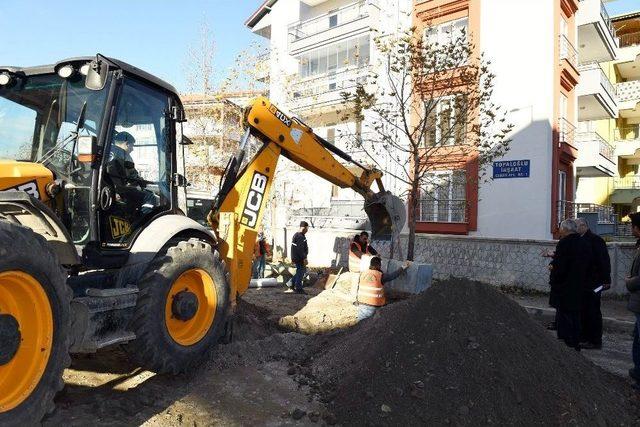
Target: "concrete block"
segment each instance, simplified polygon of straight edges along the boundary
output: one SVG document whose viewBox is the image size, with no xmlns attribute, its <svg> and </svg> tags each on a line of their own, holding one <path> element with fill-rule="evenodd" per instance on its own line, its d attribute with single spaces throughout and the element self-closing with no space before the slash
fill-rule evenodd
<svg viewBox="0 0 640 427">
<path fill-rule="evenodd" d="M 401 276 L 390 282 L 384 285 L 387 290 L 400 293 L 417 294 L 425 290 L 430 287 L 434 271 L 432 265 L 414 262 Z M 392 272 L 402 267 L 403 261 L 385 259 L 382 266 L 386 266 L 385 272 Z"/>
</svg>

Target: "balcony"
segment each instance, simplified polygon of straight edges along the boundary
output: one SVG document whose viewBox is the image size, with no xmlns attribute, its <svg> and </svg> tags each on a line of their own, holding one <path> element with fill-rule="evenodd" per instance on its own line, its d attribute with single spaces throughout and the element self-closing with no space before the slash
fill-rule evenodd
<svg viewBox="0 0 640 427">
<path fill-rule="evenodd" d="M 560 60 L 566 60 L 573 68 L 577 70 L 578 66 L 578 53 L 573 45 L 566 36 L 562 35 L 559 38 L 559 44 Z"/>
<path fill-rule="evenodd" d="M 628 47 L 633 46 L 640 45 L 640 31 L 636 32 L 633 32 L 625 34 L 619 36 L 619 40 L 620 48 Z"/>
<path fill-rule="evenodd" d="M 621 117 L 627 119 L 628 122 L 633 123 L 640 123 L 640 80 L 636 80 L 619 83 L 615 86 L 618 93 L 619 108 Z"/>
<path fill-rule="evenodd" d="M 615 60 L 618 43 L 616 35 L 616 31 L 605 7 L 601 0 L 582 0 L 577 14 L 578 36 L 579 43 L 578 50 L 582 62 L 588 62 L 595 61 L 602 62 Z"/>
<path fill-rule="evenodd" d="M 616 129 L 616 142 L 615 155 L 620 158 L 625 159 L 627 164 L 640 164 L 640 130 L 638 125 L 630 125 L 628 126 L 624 126 Z"/>
<path fill-rule="evenodd" d="M 306 79 L 294 84 L 291 94 L 292 102 L 292 110 L 297 111 L 301 111 L 313 108 L 315 112 L 326 111 L 341 105 L 343 102 L 342 92 L 348 92 L 356 88 L 359 83 L 364 84 L 367 79 L 369 71 L 369 67 L 360 67 L 362 68 L 348 69 L 339 72 Z"/>
<path fill-rule="evenodd" d="M 589 63 L 579 66 L 580 76 L 580 82 L 577 87 L 578 103 L 578 120 L 582 121 L 618 118 L 618 105 L 616 99 L 616 88 L 615 88 L 598 63 Z"/>
<path fill-rule="evenodd" d="M 640 189 L 640 176 L 631 176 L 625 177 L 615 178 L 613 185 L 614 189 Z"/>
<path fill-rule="evenodd" d="M 578 177 L 610 177 L 614 176 L 617 169 L 617 165 L 613 147 L 603 138 L 596 132 L 581 132 L 576 134 L 575 140 L 579 151 L 578 157 L 575 163 L 577 170 Z"/>
<path fill-rule="evenodd" d="M 576 127 L 566 119 L 562 118 L 558 120 L 558 142 L 561 144 L 565 144 L 569 145 L 574 148 L 576 148 L 575 141 Z"/>
<path fill-rule="evenodd" d="M 369 30 L 370 24 L 368 19 L 369 15 L 369 11 L 368 2 L 361 0 L 356 2 L 328 12 L 318 16 L 289 25 L 288 30 L 290 54 L 294 56 L 305 50 L 322 43 L 323 44 L 343 38 L 357 35 Z"/>
</svg>

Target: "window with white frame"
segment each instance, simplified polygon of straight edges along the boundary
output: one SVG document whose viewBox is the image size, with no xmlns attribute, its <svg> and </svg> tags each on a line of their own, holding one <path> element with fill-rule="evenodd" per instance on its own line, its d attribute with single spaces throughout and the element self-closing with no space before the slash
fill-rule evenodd
<svg viewBox="0 0 640 427">
<path fill-rule="evenodd" d="M 424 34 L 426 43 L 435 44 L 445 45 L 455 43 L 459 38 L 467 39 L 468 31 L 468 17 L 446 22 L 426 29 Z"/>
<path fill-rule="evenodd" d="M 450 145 L 455 145 L 464 144 L 466 137 L 467 107 L 466 98 L 463 94 L 458 94 L 441 97 L 435 100 L 435 104 L 427 114 L 426 122 L 425 143 L 427 146 Z"/>
<path fill-rule="evenodd" d="M 444 57 L 446 50 L 444 47 L 449 46 L 454 46 L 459 45 L 468 41 L 468 17 L 447 22 L 424 29 L 424 43 L 428 46 L 433 46 L 436 52 L 440 51 L 443 57 L 438 58 L 438 68 L 450 68 L 458 64 L 466 62 L 466 58 L 453 57 L 449 58 Z M 459 55 L 467 55 L 466 51 L 461 47 L 452 50 Z"/>
<path fill-rule="evenodd" d="M 450 171 L 439 171 L 428 174 L 426 187 L 420 202 L 420 211 L 419 220 L 423 222 L 433 222 L 464 223 L 467 219 L 466 212 L 467 208 L 466 197 L 466 174 L 464 170 L 454 170 Z"/>
<path fill-rule="evenodd" d="M 302 54 L 298 57 L 299 63 L 299 77 L 304 78 L 323 75 L 329 75 L 347 68 L 359 67 L 363 67 L 369 64 L 370 60 L 370 36 L 366 35 L 343 41 Z"/>
</svg>

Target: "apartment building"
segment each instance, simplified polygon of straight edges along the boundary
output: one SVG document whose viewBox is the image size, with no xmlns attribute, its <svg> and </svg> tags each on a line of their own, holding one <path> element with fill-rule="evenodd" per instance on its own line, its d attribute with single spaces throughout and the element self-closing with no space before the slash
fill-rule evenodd
<svg viewBox="0 0 640 427">
<path fill-rule="evenodd" d="M 210 196 L 217 192 L 219 182 L 229 156 L 237 147 L 242 135 L 242 110 L 253 99 L 259 96 L 261 92 L 249 91 L 242 92 L 211 94 L 192 93 L 182 95 L 181 99 L 184 106 L 188 121 L 184 124 L 183 133 L 194 143 L 185 148 L 186 176 L 190 183 L 192 191 L 199 191 Z"/>
<path fill-rule="evenodd" d="M 599 141 L 592 146 L 592 164 L 598 165 L 599 172 L 584 175 L 579 178 L 576 200 L 579 206 L 590 201 L 599 204 L 598 210 L 615 221 L 625 220 L 628 213 L 638 211 L 640 204 L 640 179 L 638 173 L 638 164 L 640 164 L 639 139 L 640 108 L 637 107 L 640 100 L 640 11 L 611 19 L 611 30 L 619 41 L 616 58 L 600 65 L 603 73 L 601 86 L 608 92 L 612 92 L 617 104 L 615 114 L 580 123 L 578 137 L 582 140 Z"/>
<path fill-rule="evenodd" d="M 356 139 L 373 138 L 368 132 L 367 116 L 364 121 L 347 120 L 341 93 L 355 88 L 356 84 L 364 81 L 375 68 L 377 54 L 373 38 L 385 34 L 394 34 L 400 29 L 408 29 L 411 23 L 412 0 L 266 0 L 246 21 L 246 26 L 256 34 L 269 39 L 269 54 L 263 58 L 267 65 L 260 69 L 270 71 L 262 76 L 263 81 L 268 82 L 270 98 L 285 111 L 304 120 L 317 133 L 358 159 L 372 164 L 350 144 Z M 362 208 L 362 199 L 349 189 L 340 189 L 282 159 L 273 189 L 281 208 L 277 217 L 292 224 L 303 217 L 314 217 L 314 224 L 341 229 L 356 229 L 364 227 L 365 214 Z M 404 192 L 406 187 L 387 175 L 383 178 L 385 187 L 396 193 Z M 393 163 L 389 159 L 384 168 L 391 168 Z"/>
<path fill-rule="evenodd" d="M 611 20 L 602 0 L 416 0 L 409 2 L 314 0 L 299 1 L 267 0 L 247 21 L 247 26 L 255 33 L 269 39 L 271 48 L 268 61 L 270 97 L 312 125 L 321 135 L 341 146 L 342 135 L 366 132 L 367 124 L 340 121 L 341 93 L 365 77 L 378 60 L 372 34 L 393 33 L 399 28 L 416 27 L 417 36 L 447 41 L 464 30 L 476 47 L 491 63 L 491 71 L 496 74 L 493 101 L 505 108 L 514 127 L 508 154 L 481 169 L 471 158 L 429 165 L 438 185 L 422 191 L 417 232 L 504 238 L 547 239 L 555 236 L 560 220 L 587 212 L 596 213 L 601 223 L 614 222 L 611 205 L 619 199 L 612 186 L 635 185 L 635 167 L 631 157 L 632 144 L 616 144 L 621 139 L 635 141 L 632 101 L 620 95 L 633 90 L 635 32 L 632 15 Z M 339 206 L 348 206 L 350 196 L 313 177 L 305 176 L 293 168 L 294 173 L 281 177 L 281 190 L 289 212 L 301 207 L 320 215 L 341 214 Z M 444 96 L 435 123 L 452 113 L 451 97 Z M 406 187 L 388 178 L 384 185 L 401 194 Z M 301 185 L 310 186 L 315 191 L 296 194 Z M 409 9 L 409 23 L 402 16 Z"/>
</svg>

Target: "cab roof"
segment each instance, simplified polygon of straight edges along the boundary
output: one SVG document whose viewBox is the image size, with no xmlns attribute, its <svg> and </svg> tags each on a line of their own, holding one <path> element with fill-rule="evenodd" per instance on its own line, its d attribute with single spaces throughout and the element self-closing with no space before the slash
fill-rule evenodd
<svg viewBox="0 0 640 427">
<path fill-rule="evenodd" d="M 126 74 L 132 75 L 179 96 L 178 91 L 171 85 L 165 81 L 147 72 L 120 60 L 102 55 L 110 64 L 111 68 L 114 67 L 121 70 Z M 4 70 L 16 73 L 20 72 L 26 75 L 32 75 L 54 73 L 59 66 L 69 63 L 80 63 L 89 62 L 97 58 L 95 56 L 84 56 L 65 59 L 53 64 L 27 67 L 7 66 L 0 66 L 0 70 Z"/>
</svg>

